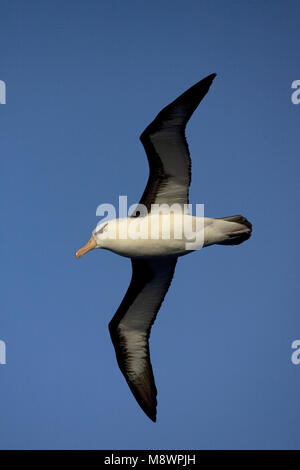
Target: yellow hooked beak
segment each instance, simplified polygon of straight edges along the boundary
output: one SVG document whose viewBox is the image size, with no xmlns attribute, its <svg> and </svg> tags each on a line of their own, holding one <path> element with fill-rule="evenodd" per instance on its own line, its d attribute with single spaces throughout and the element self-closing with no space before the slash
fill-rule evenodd
<svg viewBox="0 0 300 470">
<path fill-rule="evenodd" d="M 78 259 L 85 254 L 91 250 L 95 248 L 96 248 L 96 242 L 92 235 L 92 237 L 89 240 L 83 247 L 76 251 L 75 255 L 77 259 Z"/>
</svg>

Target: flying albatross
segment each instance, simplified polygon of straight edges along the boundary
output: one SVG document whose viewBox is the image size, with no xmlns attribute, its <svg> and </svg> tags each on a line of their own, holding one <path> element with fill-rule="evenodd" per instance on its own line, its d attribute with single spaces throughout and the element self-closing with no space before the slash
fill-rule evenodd
<svg viewBox="0 0 300 470">
<path fill-rule="evenodd" d="M 145 129 L 140 138 L 146 152 L 150 169 L 148 181 L 137 210 L 128 218 L 121 218 L 98 224 L 87 244 L 76 252 L 77 259 L 94 248 L 104 248 L 131 259 L 132 267 L 132 278 L 128 289 L 118 309 L 109 324 L 109 330 L 116 354 L 118 364 L 133 394 L 141 408 L 152 421 L 156 421 L 157 393 L 149 352 L 149 339 L 151 328 L 172 280 L 178 257 L 212 244 L 235 245 L 242 243 L 250 237 L 252 229 L 251 223 L 243 216 L 239 215 L 215 219 L 194 217 L 186 212 L 191 178 L 191 160 L 185 136 L 185 127 L 193 113 L 208 91 L 216 74 L 211 74 L 194 85 L 161 111 L 150 125 Z M 169 231 L 167 236 L 162 225 L 167 219 L 173 232 L 180 224 L 185 227 L 185 222 L 192 222 L 186 232 L 181 228 L 176 237 Z M 198 245 L 186 245 L 192 234 L 200 234 Z M 175 210 L 157 214 L 157 205 L 168 207 L 175 205 Z M 151 225 L 156 231 L 156 236 L 149 236 Z M 138 223 L 138 236 L 131 236 Z M 199 229 L 194 227 L 197 221 L 202 222 Z"/>
</svg>

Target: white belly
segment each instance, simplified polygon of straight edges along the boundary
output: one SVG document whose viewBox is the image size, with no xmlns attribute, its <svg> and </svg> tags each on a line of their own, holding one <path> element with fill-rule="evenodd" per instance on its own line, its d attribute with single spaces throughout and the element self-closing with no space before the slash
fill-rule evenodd
<svg viewBox="0 0 300 470">
<path fill-rule="evenodd" d="M 177 214 L 167 214 L 151 215 L 143 218 L 132 218 L 116 219 L 109 222 L 109 227 L 102 247 L 110 250 L 120 255 L 127 257 L 139 257 L 170 256 L 174 255 L 181 256 L 202 247 L 204 243 L 204 218 L 198 218 L 187 215 Z"/>
</svg>

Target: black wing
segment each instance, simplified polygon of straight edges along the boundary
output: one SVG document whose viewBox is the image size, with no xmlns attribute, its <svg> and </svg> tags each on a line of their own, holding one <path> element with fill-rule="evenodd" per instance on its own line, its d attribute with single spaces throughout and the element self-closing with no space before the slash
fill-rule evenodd
<svg viewBox="0 0 300 470">
<path fill-rule="evenodd" d="M 151 420 L 156 421 L 157 392 L 152 369 L 148 342 L 151 328 L 171 282 L 177 261 L 177 257 L 165 257 L 158 259 L 132 259 L 132 277 L 130 285 L 121 304 L 109 325 L 110 334 L 115 348 L 117 360 L 120 368 L 135 398 L 143 410 Z"/>
<path fill-rule="evenodd" d="M 201 101 L 208 91 L 213 80 L 217 74 L 212 74 L 202 80 L 190 88 L 160 112 L 154 120 L 144 131 L 140 137 L 147 155 L 150 171 L 148 182 L 140 202 L 147 207 L 148 212 L 150 212 L 151 204 L 160 204 L 165 203 L 169 204 L 178 203 L 181 205 L 188 203 L 188 196 L 191 177 L 191 161 L 188 147 L 185 135 L 185 127 L 191 116 Z"/>
</svg>

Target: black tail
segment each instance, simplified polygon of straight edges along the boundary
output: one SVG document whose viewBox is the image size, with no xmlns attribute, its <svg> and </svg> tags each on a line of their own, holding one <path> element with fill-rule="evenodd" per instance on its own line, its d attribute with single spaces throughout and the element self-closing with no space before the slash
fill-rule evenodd
<svg viewBox="0 0 300 470">
<path fill-rule="evenodd" d="M 228 237 L 227 239 L 223 241 L 218 243 L 218 244 L 223 245 L 237 245 L 242 243 L 250 238 L 252 233 L 252 225 L 246 218 L 241 215 L 234 215 L 236 216 L 231 216 L 227 217 L 219 218 L 219 220 L 224 220 L 224 221 L 236 223 L 241 225 L 244 226 L 244 231 L 242 227 L 241 230 L 235 231 L 232 232 L 227 235 Z"/>
</svg>

